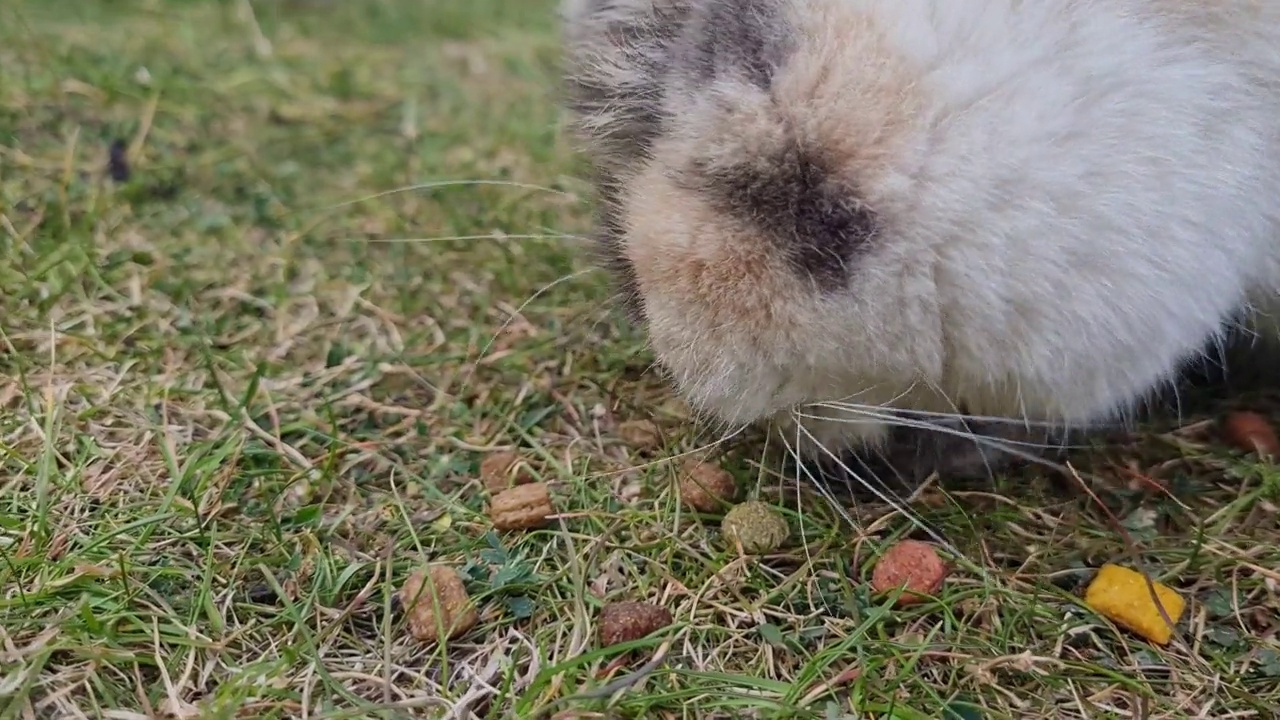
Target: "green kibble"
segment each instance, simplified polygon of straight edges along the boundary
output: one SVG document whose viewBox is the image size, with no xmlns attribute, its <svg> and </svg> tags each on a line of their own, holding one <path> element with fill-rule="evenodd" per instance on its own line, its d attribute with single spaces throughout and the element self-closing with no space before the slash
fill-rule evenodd
<svg viewBox="0 0 1280 720">
<path fill-rule="evenodd" d="M 723 518 L 721 526 L 723 536 L 730 543 L 740 543 L 745 552 L 753 554 L 767 553 L 780 547 L 789 537 L 790 530 L 786 521 L 773 507 L 766 503 L 757 501 L 748 501 L 735 506 Z"/>
</svg>

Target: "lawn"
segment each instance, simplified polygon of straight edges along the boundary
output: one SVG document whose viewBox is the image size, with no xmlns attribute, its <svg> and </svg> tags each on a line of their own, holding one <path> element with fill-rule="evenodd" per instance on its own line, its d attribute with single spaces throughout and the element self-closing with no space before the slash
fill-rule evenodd
<svg viewBox="0 0 1280 720">
<path fill-rule="evenodd" d="M 230 0 L 4 0 L 0 15 L 0 718 L 985 718 L 1270 718 L 1280 706 L 1280 472 L 1255 456 L 1227 449 L 1206 423 L 1136 435 L 1077 454 L 1087 479 L 1031 469 L 978 486 L 925 489 L 913 510 L 962 554 L 938 599 L 900 610 L 866 588 L 871 566 L 891 541 L 921 534 L 908 515 L 790 478 L 775 449 L 754 439 L 715 444 L 653 372 L 642 335 L 621 321 L 606 281 L 582 256 L 591 195 L 564 137 L 555 102 L 557 47 L 552 0 Z M 724 465 L 749 496 L 775 504 L 791 524 L 791 543 L 766 557 L 741 556 L 722 541 L 716 516 L 683 509 L 674 482 L 685 455 Z M 1131 565 L 1131 545 L 1156 578 L 1178 589 L 1190 603 L 1171 645 L 1156 646 L 1092 613 L 1080 598 L 1091 571 L 1107 561 Z M 411 638 L 393 596 L 408 574 L 430 561 L 457 567 L 480 613 L 476 628 L 443 645 Z M 514 448 L 552 488 L 560 514 L 543 530 L 499 532 L 490 525 L 478 466 L 486 456 Z M 644 599 L 670 609 L 672 625 L 626 647 L 600 647 L 596 618 L 606 602 Z M 651 421 L 660 432 L 649 447 L 624 439 L 623 423 Z M 1223 400 L 1273 407 L 1267 396 Z"/>
</svg>

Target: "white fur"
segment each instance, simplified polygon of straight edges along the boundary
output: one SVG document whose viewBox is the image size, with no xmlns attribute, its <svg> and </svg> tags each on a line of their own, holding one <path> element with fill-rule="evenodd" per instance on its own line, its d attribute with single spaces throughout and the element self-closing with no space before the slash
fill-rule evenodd
<svg viewBox="0 0 1280 720">
<path fill-rule="evenodd" d="M 918 106 L 899 150 L 865 187 L 886 227 L 870 253 L 860 257 L 846 296 L 820 302 L 821 322 L 786 329 L 787 343 L 756 332 L 754 351 L 730 328 L 674 326 L 698 315 L 656 285 L 642 287 L 657 352 L 693 403 L 732 423 L 773 418 L 785 424 L 795 404 L 850 398 L 860 403 L 948 411 L 963 403 L 972 414 L 1016 417 L 1079 426 L 1111 417 L 1167 380 L 1236 314 L 1280 297 L 1280 0 L 789 0 L 796 18 L 870 18 L 880 41 L 911 71 Z M 840 35 L 849 29 L 814 23 L 806 42 L 830 44 L 831 72 L 852 89 L 861 81 L 859 44 Z M 805 423 L 823 446 L 856 445 L 881 438 L 884 426 L 835 419 Z M 661 173 L 662 144 L 638 175 Z M 858 128 L 859 105 L 838 108 Z M 651 210 L 633 191 L 628 208 Z"/>
</svg>

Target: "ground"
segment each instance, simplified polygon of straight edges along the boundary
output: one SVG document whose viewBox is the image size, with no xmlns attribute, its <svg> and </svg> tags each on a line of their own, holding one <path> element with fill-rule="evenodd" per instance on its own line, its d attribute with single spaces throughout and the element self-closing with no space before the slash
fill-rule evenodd
<svg viewBox="0 0 1280 720">
<path fill-rule="evenodd" d="M 961 555 L 938 598 L 900 611 L 866 589 L 873 562 L 895 538 L 921 535 L 903 514 L 838 495 L 856 527 L 811 485 L 788 478 L 772 450 L 753 441 L 715 447 L 651 369 L 643 338 L 611 306 L 608 285 L 581 254 L 591 198 L 561 132 L 555 101 L 556 40 L 550 0 L 184 1 L 7 0 L 0 16 L 0 717 L 247 717 L 730 718 L 1273 717 L 1280 702 L 1279 473 L 1256 455 L 1229 449 L 1204 422 L 1174 433 L 1153 431 L 1077 454 L 1089 477 L 1037 470 L 995 478 L 988 487 L 926 490 L 913 506 Z M 675 483 L 683 454 L 725 465 L 749 495 L 775 504 L 792 526 L 791 543 L 766 557 L 743 557 L 720 541 L 717 516 L 681 509 Z M 1131 545 L 1151 572 L 1190 600 L 1174 641 L 1164 648 L 1118 628 L 1084 606 L 1080 587 L 1103 561 L 1132 565 Z M 413 569 L 430 561 L 458 567 L 480 614 L 476 628 L 442 646 L 410 638 L 392 595 Z M 544 530 L 499 532 L 490 525 L 478 469 L 483 457 L 517 448 L 552 489 L 560 515 Z M 623 650 L 598 647 L 596 619 L 604 602 L 645 599 L 670 609 L 673 624 Z M 650 420 L 661 431 L 654 448 L 622 440 L 619 423 Z M 605 687 L 663 652 L 646 677 Z"/>
</svg>

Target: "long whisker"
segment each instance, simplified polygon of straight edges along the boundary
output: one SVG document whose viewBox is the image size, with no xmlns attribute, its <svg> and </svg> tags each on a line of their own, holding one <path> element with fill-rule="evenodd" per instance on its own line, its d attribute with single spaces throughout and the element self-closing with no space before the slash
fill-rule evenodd
<svg viewBox="0 0 1280 720">
<path fill-rule="evenodd" d="M 541 296 L 560 285 L 591 273 L 600 271 L 595 267 L 589 267 L 563 276 L 543 286 L 518 306 L 514 310 L 493 335 L 481 351 L 481 357 L 487 354 L 492 345 L 515 319 L 521 316 L 524 309 Z"/>
<path fill-rule="evenodd" d="M 793 412 L 796 428 L 796 446 L 800 445 L 801 433 L 814 445 L 837 462 L 845 472 L 846 483 L 852 478 L 872 492 L 882 501 L 904 514 L 911 515 L 910 511 L 903 505 L 903 501 L 878 479 L 871 475 L 879 487 L 872 486 L 871 481 L 855 472 L 841 461 L 836 454 L 828 448 L 799 421 L 802 416 Z M 804 469 L 805 474 L 826 498 L 850 523 L 856 527 L 856 523 L 825 485 L 821 478 L 808 471 L 807 466 L 797 453 L 796 457 L 798 466 Z"/>
<path fill-rule="evenodd" d="M 881 405 L 892 405 L 913 392 L 916 386 L 917 382 L 913 382 L 896 395 L 884 401 Z M 832 402 L 850 402 L 854 399 L 862 396 L 877 389 L 881 385 L 875 384 L 866 387 L 862 390 L 856 393 L 838 399 Z"/>
<path fill-rule="evenodd" d="M 804 415 L 809 418 L 851 424 L 862 424 L 872 422 L 878 422 L 903 427 L 943 433 L 964 439 L 980 442 L 997 440 L 989 436 L 969 430 L 958 430 L 941 424 L 901 417 L 896 407 L 892 412 L 879 408 L 846 404 L 824 403 L 813 403 L 806 407 L 830 409 L 861 416 L 866 419 L 812 415 Z M 1072 445 L 1022 440 L 1000 439 L 999 442 L 1041 450 L 1053 448 L 1072 449 L 1086 449 L 1086 445 Z"/>
<path fill-rule="evenodd" d="M 809 432 L 801 427 L 800 423 L 796 423 L 796 438 L 794 446 L 781 432 L 779 435 L 794 461 L 796 468 L 796 482 L 800 483 L 800 474 L 803 473 L 807 478 L 812 486 L 816 488 L 834 510 L 853 528 L 858 528 L 858 523 L 826 486 L 822 479 L 809 470 L 798 449 L 800 442 L 800 432 Z"/>
<path fill-rule="evenodd" d="M 803 423 L 797 422 L 796 425 L 799 431 L 805 433 L 811 442 L 820 449 L 845 472 L 858 481 L 881 500 L 892 507 L 908 519 L 914 525 L 925 532 L 933 539 L 950 552 L 957 556 L 962 555 L 958 549 L 933 529 L 919 516 L 908 508 L 905 503 L 880 489 L 852 470 L 839 456 L 828 449 L 805 427 Z M 834 502 L 833 498 L 827 498 Z"/>
<path fill-rule="evenodd" d="M 940 433 L 966 440 L 991 443 L 1004 443 L 1015 446 L 1023 446 L 1041 450 L 1049 449 L 1050 445 L 1025 441 L 999 439 L 971 431 L 957 429 L 938 424 L 898 417 L 892 413 L 879 411 L 872 409 L 846 406 L 837 409 L 850 413 L 855 413 L 862 417 L 836 417 L 799 412 L 798 416 L 807 419 L 856 425 L 874 423 L 882 423 L 907 428 Z"/>
<path fill-rule="evenodd" d="M 873 450 L 886 467 L 894 474 L 897 480 L 905 486 L 911 485 L 896 466 L 890 460 L 888 455 L 882 447 L 878 446 L 874 446 Z M 888 483 L 882 480 L 880 480 L 888 490 Z M 874 472 L 868 472 L 868 474 L 874 477 Z M 862 463 L 866 469 L 866 464 Z M 909 499 L 904 499 L 905 503 Z"/>
<path fill-rule="evenodd" d="M 512 240 L 588 240 L 584 236 L 562 233 L 522 234 L 488 233 L 484 234 L 415 238 L 382 238 L 362 239 L 358 241 L 373 244 L 423 244 L 459 241 L 495 241 L 500 242 Z"/>
<path fill-rule="evenodd" d="M 1039 427 L 1057 429 L 1062 427 L 1062 423 L 1053 421 L 1039 421 L 999 416 L 990 416 L 957 412 L 953 413 L 894 407 L 892 412 L 908 415 L 956 420 L 963 420 L 994 424 L 1012 424 L 1033 427 Z M 844 399 L 834 401 L 823 401 L 827 405 L 833 405 L 845 403 Z M 875 408 L 882 410 L 891 405 L 892 401 L 888 401 Z M 875 407 L 849 403 L 850 408 L 866 408 Z"/>
<path fill-rule="evenodd" d="M 909 423 L 891 415 L 860 409 L 856 411 L 875 421 L 933 431 L 982 442 L 1023 460 L 1061 472 L 1067 472 L 1067 467 L 1040 456 L 1018 449 L 1016 445 L 1021 444 L 1039 447 L 1033 443 L 1018 443 L 1014 441 L 1006 441 L 988 436 L 966 433 L 942 426 L 925 423 Z M 800 414 L 797 416 L 815 420 L 857 423 L 862 421 L 856 419 L 834 418 L 823 416 Z"/>
<path fill-rule="evenodd" d="M 805 531 L 802 484 L 800 476 L 803 464 L 799 454 L 786 437 L 778 434 L 789 455 L 793 458 L 796 469 L 795 484 L 796 502 L 797 512 L 800 522 L 801 544 L 807 561 L 812 564 L 812 558 L 806 536 Z M 815 486 L 817 481 L 811 481 Z M 837 506 L 837 510 L 843 509 Z"/>
<path fill-rule="evenodd" d="M 893 506 L 900 511 L 909 505 L 910 499 L 895 492 L 887 480 L 877 475 L 874 469 L 855 453 L 844 456 L 858 463 L 864 474 L 856 475 L 845 474 L 844 480 L 847 488 L 852 495 L 853 491 L 853 481 L 855 480 L 866 489 L 871 482 L 875 482 L 883 493 L 895 499 L 900 505 Z M 908 485 L 905 479 L 895 466 L 890 463 L 880 448 L 876 447 L 874 451 L 885 463 L 888 468 L 904 486 Z"/>
<path fill-rule="evenodd" d="M 472 364 L 466 376 L 463 380 L 459 394 L 465 393 L 479 367 L 481 360 L 488 355 L 489 351 L 497 340 L 516 318 L 521 317 L 524 309 L 539 297 L 560 285 L 587 274 L 600 270 L 593 266 L 560 277 L 545 285 L 534 293 L 511 312 L 507 319 L 503 322 L 481 349 L 476 362 Z"/>
<path fill-rule="evenodd" d="M 943 389 L 933 382 L 926 380 L 929 388 L 947 402 L 956 415 L 960 418 L 959 422 L 969 434 L 975 436 L 974 443 L 980 450 L 981 444 L 976 438 L 976 434 L 969 425 L 969 419 L 965 418 L 959 407 Z M 979 452 L 980 458 L 989 478 L 994 478 L 994 472 L 986 454 Z M 1024 429 L 1029 430 L 1029 426 L 1025 423 L 1029 420 L 1024 412 L 1021 425 Z"/>
<path fill-rule="evenodd" d="M 428 190 L 452 187 L 483 186 L 501 186 L 532 190 L 573 197 L 574 193 L 540 185 L 511 181 L 475 179 L 471 180 L 453 180 L 426 182 L 395 188 L 347 201 L 341 202 L 325 207 L 329 210 L 355 205 L 393 195 L 423 190 Z"/>
</svg>

